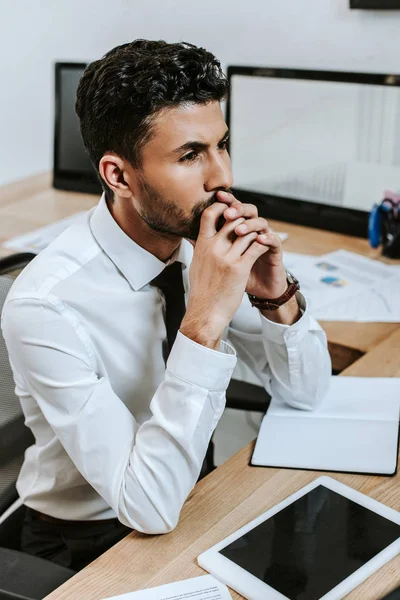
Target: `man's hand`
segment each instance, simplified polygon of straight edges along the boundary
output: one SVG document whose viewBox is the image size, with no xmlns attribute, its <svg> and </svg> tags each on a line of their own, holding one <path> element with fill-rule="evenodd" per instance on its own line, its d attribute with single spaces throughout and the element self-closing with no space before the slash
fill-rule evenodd
<svg viewBox="0 0 400 600">
<path fill-rule="evenodd" d="M 234 233 L 239 237 L 245 236 L 250 232 L 256 233 L 256 241 L 265 246 L 267 250 L 256 261 L 251 270 L 245 291 L 260 298 L 273 299 L 280 297 L 287 289 L 286 271 L 283 263 L 281 243 L 279 236 L 271 231 L 266 219 L 259 217 L 257 207 L 251 204 L 244 204 L 236 200 L 234 196 L 227 192 L 218 192 L 217 196 L 219 201 L 229 205 L 222 214 L 227 223 L 234 223 L 239 218 L 245 218 L 246 222 L 235 224 Z"/>
<path fill-rule="evenodd" d="M 254 266 L 261 256 L 269 251 L 269 246 L 257 240 L 258 232 L 254 230 L 237 236 L 234 229 L 247 220 L 245 216 L 229 219 L 218 232 L 216 224 L 226 209 L 226 202 L 216 202 L 205 210 L 202 215 L 199 235 L 195 244 L 194 253 L 189 275 L 190 279 L 190 292 L 187 309 L 180 328 L 183 334 L 201 344 L 214 349 L 218 349 L 224 330 L 230 323 L 241 302 Z"/>
<path fill-rule="evenodd" d="M 281 243 L 279 236 L 271 232 L 267 220 L 258 216 L 258 210 L 254 205 L 241 203 L 231 194 L 227 192 L 218 192 L 217 196 L 220 201 L 228 205 L 223 214 L 226 223 L 234 223 L 239 217 L 247 220 L 240 224 L 236 224 L 234 228 L 234 234 L 240 237 L 245 236 L 252 232 L 256 234 L 256 241 L 266 247 L 267 251 L 261 255 L 254 263 L 249 275 L 245 291 L 252 295 L 262 298 L 269 299 L 279 298 L 287 289 L 286 271 L 283 262 Z M 280 323 L 290 325 L 294 323 L 302 316 L 296 298 L 292 297 L 288 302 L 278 309 L 273 311 L 262 311 L 264 316 L 270 320 Z"/>
</svg>

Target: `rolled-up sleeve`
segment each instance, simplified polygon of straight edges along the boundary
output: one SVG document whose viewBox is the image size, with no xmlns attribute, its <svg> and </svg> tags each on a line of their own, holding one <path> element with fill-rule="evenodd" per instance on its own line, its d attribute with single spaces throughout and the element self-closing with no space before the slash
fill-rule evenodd
<svg viewBox="0 0 400 600">
<path fill-rule="evenodd" d="M 84 339 L 63 312 L 62 305 L 34 298 L 19 298 L 8 301 L 2 316 L 2 327 L 13 371 L 23 381 L 27 391 L 37 403 L 45 418 L 80 473 L 116 513 L 120 521 L 130 527 L 146 533 L 166 533 L 175 527 L 184 501 L 197 481 L 209 440 L 225 405 L 225 391 L 236 363 L 236 354 L 228 344 L 221 342 L 220 351 L 209 350 L 179 333 L 170 354 L 164 379 L 151 400 L 151 418 L 140 425 L 112 388 L 108 379 L 97 374 L 94 357 Z"/>
<path fill-rule="evenodd" d="M 305 298 L 298 292 L 297 299 L 302 312 L 300 319 L 291 326 L 276 323 L 269 320 L 258 310 L 252 307 L 247 297 L 244 297 L 242 304 L 228 330 L 226 338 L 235 348 L 239 359 L 249 367 L 269 394 L 296 408 L 307 410 L 312 410 L 320 403 L 328 390 L 331 376 L 331 364 L 325 333 L 315 319 L 310 315 Z"/>
</svg>

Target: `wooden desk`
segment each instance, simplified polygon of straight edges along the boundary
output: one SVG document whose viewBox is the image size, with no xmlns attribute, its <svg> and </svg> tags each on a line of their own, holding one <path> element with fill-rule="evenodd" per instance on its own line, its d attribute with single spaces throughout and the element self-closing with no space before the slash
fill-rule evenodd
<svg viewBox="0 0 400 600">
<path fill-rule="evenodd" d="M 253 442 L 196 485 L 183 508 L 178 526 L 172 533 L 164 536 L 147 536 L 134 532 L 49 596 L 45 600 L 94 600 L 200 575 L 205 573 L 197 564 L 196 556 L 314 479 L 322 473 L 282 469 L 258 468 L 248 466 L 253 447 Z M 342 375 L 365 376 L 400 376 L 400 329 L 351 367 Z M 400 472 L 394 477 L 377 477 L 328 473 L 332 477 L 378 500 L 395 509 L 400 511 Z M 349 600 L 377 600 L 400 584 L 400 554 L 387 564 L 347 596 Z M 239 594 L 232 592 L 234 600 L 241 598 Z"/>
<path fill-rule="evenodd" d="M 9 185 L 0 187 L 0 257 L 14 252 L 1 247 L 4 241 L 18 235 L 23 234 L 66 217 L 83 210 L 88 210 L 97 204 L 100 196 L 56 190 L 51 187 L 51 177 L 49 173 L 43 173 Z"/>
<path fill-rule="evenodd" d="M 43 173 L 9 185 L 0 187 L 0 256 L 12 253 L 1 246 L 3 242 L 12 237 L 29 232 L 34 229 L 51 223 L 80 211 L 92 208 L 99 200 L 99 196 L 93 195 L 55 190 L 51 186 L 51 174 Z M 348 365 L 362 354 L 370 350 L 398 328 L 399 324 L 381 323 L 372 323 L 320 322 L 327 334 L 332 354 L 337 357 L 339 369 Z M 315 255 L 321 254 L 341 248 L 384 261 L 389 262 L 381 257 L 378 251 L 370 248 L 366 239 L 357 238 L 271 220 L 272 227 L 278 231 L 287 231 L 290 237 L 284 243 L 285 250 Z"/>
<path fill-rule="evenodd" d="M 197 566 L 196 559 L 199 554 L 315 478 L 319 473 L 289 470 L 254 468 L 248 466 L 254 444 L 250 444 L 195 486 L 184 506 L 178 526 L 174 532 L 165 536 L 147 536 L 134 532 L 49 596 L 47 600 L 78 599 L 93 600 L 203 574 L 203 570 Z M 95 196 L 58 191 L 51 189 L 49 174 L 43 174 L 0 189 L 0 244 L 8 238 L 21 234 L 95 205 L 99 198 Z M 331 344 L 365 354 L 348 368 L 342 375 L 365 376 L 400 376 L 400 328 L 398 324 L 323 323 Z M 376 251 L 370 249 L 366 240 L 278 222 L 270 222 L 275 230 L 287 231 L 290 235 L 284 246 L 286 250 L 317 255 L 341 248 L 382 260 Z M 333 477 L 400 511 L 400 473 L 394 477 L 368 477 L 359 475 L 329 474 Z M 400 584 L 400 557 L 396 557 L 355 590 L 347 597 L 356 600 L 376 600 Z M 232 596 L 236 600 L 241 597 L 233 592 Z M 0 255 L 8 253 L 0 248 Z"/>
</svg>

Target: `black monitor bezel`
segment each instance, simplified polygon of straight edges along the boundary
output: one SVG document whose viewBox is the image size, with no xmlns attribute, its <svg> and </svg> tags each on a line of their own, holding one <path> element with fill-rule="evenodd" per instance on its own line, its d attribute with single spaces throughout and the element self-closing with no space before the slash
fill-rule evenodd
<svg viewBox="0 0 400 600">
<path fill-rule="evenodd" d="M 267 218 L 360 237 L 368 237 L 368 212 L 354 209 L 332 206 L 325 204 L 246 190 L 234 187 L 235 192 L 242 201 L 252 202 L 258 206 L 260 214 Z M 237 75 L 290 79 L 295 79 L 363 84 L 368 85 L 382 85 L 390 87 L 400 87 L 400 74 L 381 74 L 298 69 L 252 66 L 241 66 L 233 65 L 228 67 L 227 72 L 230 91 L 228 95 L 226 109 L 226 119 L 228 127 L 232 128 L 231 118 L 232 104 L 232 78 Z"/>
<path fill-rule="evenodd" d="M 54 135 L 53 158 L 53 187 L 57 189 L 98 194 L 102 192 L 102 188 L 98 178 L 94 169 L 92 174 L 63 169 L 60 167 L 59 154 L 59 147 L 61 127 L 61 72 L 67 69 L 82 70 L 86 69 L 87 63 L 77 62 L 57 62 L 54 64 L 55 104 Z"/>
<path fill-rule="evenodd" d="M 384 0 L 385 4 L 386 5 L 382 6 L 382 0 L 350 0 L 350 9 L 371 10 L 400 10 L 400 0 Z"/>
</svg>

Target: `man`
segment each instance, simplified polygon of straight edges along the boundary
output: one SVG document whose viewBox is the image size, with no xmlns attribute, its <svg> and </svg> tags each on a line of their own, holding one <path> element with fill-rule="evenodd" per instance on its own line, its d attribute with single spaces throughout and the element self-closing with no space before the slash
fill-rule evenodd
<svg viewBox="0 0 400 600">
<path fill-rule="evenodd" d="M 116 48 L 87 67 L 78 87 L 76 107 L 85 146 L 100 176 L 105 193 L 98 206 L 44 250 L 23 272 L 9 294 L 1 322 L 21 403 L 36 442 L 27 450 L 17 489 L 27 509 L 22 541 L 23 550 L 80 569 L 133 529 L 150 534 L 168 533 L 176 526 L 183 503 L 197 481 L 208 444 L 224 408 L 226 390 L 236 363 L 236 351 L 269 392 L 299 409 L 312 409 L 325 393 L 331 374 L 325 334 L 309 314 L 296 282 L 287 275 L 282 260 L 281 242 L 253 206 L 239 203 L 229 191 L 232 181 L 227 144 L 229 135 L 219 106 L 229 87 L 215 56 L 187 43 L 172 44 L 139 40 Z M 178 285 L 186 295 L 186 312 L 182 321 L 175 316 L 175 332 L 168 319 L 179 300 Z M 159 275 L 173 272 L 179 275 L 172 294 L 164 293 Z"/>
</svg>

